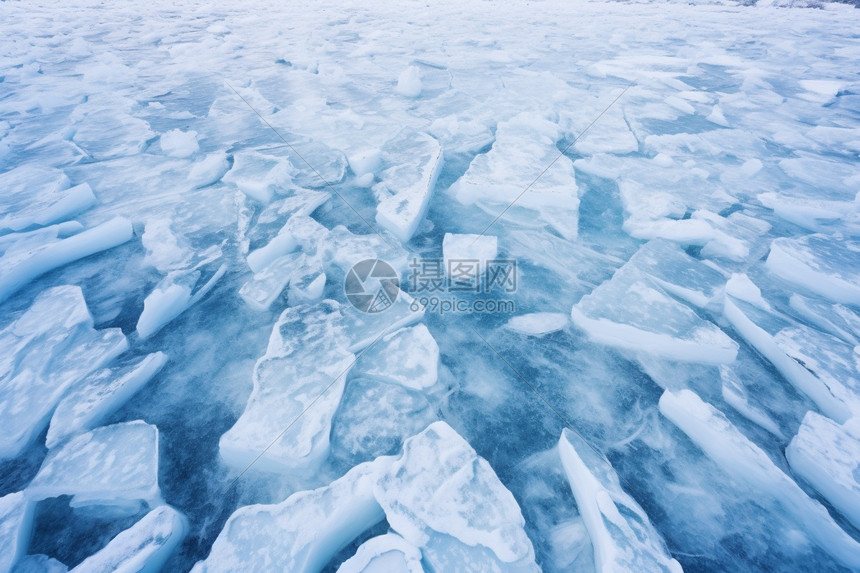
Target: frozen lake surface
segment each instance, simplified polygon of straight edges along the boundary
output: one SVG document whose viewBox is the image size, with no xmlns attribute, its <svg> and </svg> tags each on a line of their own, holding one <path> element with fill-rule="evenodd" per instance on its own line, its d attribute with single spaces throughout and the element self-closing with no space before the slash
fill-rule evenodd
<svg viewBox="0 0 860 573">
<path fill-rule="evenodd" d="M 247 571 L 406 572 L 717 571 L 860 571 L 860 11 L 844 3 L 805 7 L 665 3 L 478 1 L 380 3 L 156 2 L 0 2 L 0 571 Z"/>
</svg>

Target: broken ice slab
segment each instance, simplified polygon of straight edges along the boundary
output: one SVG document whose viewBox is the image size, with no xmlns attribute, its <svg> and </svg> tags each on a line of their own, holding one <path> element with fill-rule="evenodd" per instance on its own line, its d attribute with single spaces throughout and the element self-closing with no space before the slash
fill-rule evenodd
<svg viewBox="0 0 860 573">
<path fill-rule="evenodd" d="M 465 174 L 450 187 L 449 192 L 461 203 L 467 205 L 475 204 L 490 215 L 487 224 L 505 210 L 502 220 L 529 227 L 548 225 L 566 239 L 576 239 L 578 232 L 579 197 L 573 164 L 569 158 L 560 154 L 556 143 L 562 138 L 562 132 L 558 125 L 533 112 L 525 112 L 498 124 L 494 143 L 490 151 L 474 158 Z"/>
<path fill-rule="evenodd" d="M 280 504 L 247 506 L 239 509 L 229 518 L 206 560 L 198 563 L 192 571 L 199 573 L 244 570 L 268 570 L 274 567 L 289 571 L 319 572 L 345 546 L 363 532 L 386 518 L 393 531 L 421 551 L 428 568 L 434 571 L 453 571 L 467 562 L 471 571 L 538 572 L 531 543 L 524 530 L 524 521 L 516 500 L 500 481 L 490 466 L 447 424 L 437 421 L 419 434 L 407 440 L 399 457 L 383 457 L 358 465 L 326 487 L 294 494 Z"/>
<path fill-rule="evenodd" d="M 358 548 L 353 556 L 343 563 L 337 568 L 337 573 L 425 573 L 421 563 L 422 557 L 420 550 L 395 533 L 388 533 L 367 540 Z"/>
<path fill-rule="evenodd" d="M 215 285 L 227 270 L 226 264 L 222 264 L 207 281 L 201 284 L 201 272 L 197 270 L 189 272 L 175 271 L 167 275 L 144 300 L 144 308 L 138 320 L 136 327 L 137 334 L 141 340 L 148 338 L 202 299 Z"/>
<path fill-rule="evenodd" d="M 773 499 L 788 516 L 804 530 L 807 537 L 847 568 L 860 568 L 860 545 L 835 523 L 825 507 L 811 498 L 787 475 L 772 462 L 768 455 L 739 431 L 719 410 L 704 402 L 692 391 L 682 390 L 678 392 L 665 391 L 660 399 L 659 406 L 661 413 L 677 426 L 722 469 L 745 486 L 752 495 Z"/>
<path fill-rule="evenodd" d="M 590 155 L 601 153 L 628 154 L 639 150 L 639 142 L 631 131 L 626 119 L 622 107 L 611 108 L 599 117 L 599 121 L 594 122 L 587 131 L 583 133 L 574 145 L 575 150 L 581 154 Z"/>
<path fill-rule="evenodd" d="M 853 418 L 842 425 L 837 424 L 831 420 L 810 410 L 804 418 L 796 436 L 792 440 L 786 450 L 786 457 L 792 470 L 814 488 L 856 527 L 860 528 L 860 477 L 857 470 L 860 459 L 860 418 Z"/>
<path fill-rule="evenodd" d="M 487 262 L 496 259 L 498 252 L 498 238 L 492 235 L 460 234 L 446 233 L 443 238 L 443 256 L 445 271 L 450 277 L 455 271 L 459 264 L 469 265 L 474 275 L 475 264 L 480 265 L 477 272 L 481 272 L 481 269 L 486 269 Z"/>
<path fill-rule="evenodd" d="M 719 271 L 691 257 L 676 243 L 663 239 L 654 239 L 643 245 L 629 260 L 627 264 L 650 276 L 666 292 L 698 307 L 705 307 L 714 302 L 722 295 L 726 282 L 726 277 Z"/>
<path fill-rule="evenodd" d="M 95 330 L 80 288 L 76 286 L 62 286 L 49 289 L 41 293 L 26 312 L 0 332 L 0 348 L 4 349 L 0 357 L 0 459 L 15 457 L 44 429 L 55 406 L 67 389 L 126 350 L 129 346 L 120 329 Z"/>
<path fill-rule="evenodd" d="M 254 222 L 254 226 L 247 231 L 247 240 L 253 248 L 258 248 L 258 246 L 267 243 L 285 227 L 285 221 L 289 221 L 294 216 L 301 216 L 308 217 L 319 207 L 331 198 L 331 193 L 299 188 L 293 188 L 287 196 L 273 200 L 269 205 L 262 209 Z"/>
<path fill-rule="evenodd" d="M 30 499 L 38 500 L 65 495 L 74 495 L 71 505 L 77 507 L 94 505 L 111 507 L 120 511 L 127 510 L 131 513 L 139 511 L 141 502 L 154 506 L 160 503 L 161 497 L 158 482 L 158 431 L 156 427 L 140 420 L 101 427 L 72 438 L 64 445 L 50 451 L 38 473 L 25 492 Z"/>
<path fill-rule="evenodd" d="M 725 316 L 739 334 L 762 355 L 798 390 L 810 398 L 824 414 L 841 423 L 853 415 L 860 414 L 860 373 L 853 354 L 852 346 L 832 336 L 800 324 L 791 322 L 787 317 L 771 312 L 767 312 L 747 303 L 726 296 L 724 308 Z"/>
<path fill-rule="evenodd" d="M 4 255 L 0 262 L 5 271 L 0 280 L 0 302 L 6 299 L 32 280 L 51 270 L 88 256 L 120 245 L 130 240 L 133 235 L 132 223 L 127 219 L 118 217 L 64 239 L 49 242 L 30 251 Z"/>
<path fill-rule="evenodd" d="M 686 197 L 668 191 L 651 189 L 646 184 L 634 179 L 622 179 L 618 184 L 625 213 L 624 230 L 633 237 L 646 240 L 661 238 L 670 240 L 683 245 L 696 245 L 708 249 L 711 254 L 732 260 L 744 260 L 750 253 L 750 242 L 732 235 L 736 230 L 731 223 L 708 209 L 697 209 L 687 218 L 688 212 L 692 210 Z"/>
<path fill-rule="evenodd" d="M 390 166 L 378 175 L 381 180 L 373 189 L 379 198 L 376 217 L 376 222 L 404 243 L 408 242 L 414 234 L 425 214 L 443 163 L 442 148 L 438 141 L 426 133 L 419 133 L 412 130 L 403 130 L 394 139 L 386 143 L 382 151 L 383 160 Z"/>
<path fill-rule="evenodd" d="M 374 233 L 362 234 L 354 234 L 341 224 L 331 230 L 324 241 L 320 241 L 317 247 L 317 253 L 325 263 L 326 271 L 332 265 L 345 273 L 355 264 L 360 261 L 375 258 L 386 262 L 398 271 L 404 271 L 407 267 L 407 253 L 401 246 L 383 231 L 382 235 Z"/>
<path fill-rule="evenodd" d="M 356 366 L 356 373 L 376 378 L 389 383 L 397 384 L 413 390 L 423 390 L 435 384 L 437 380 L 439 357 L 439 347 L 427 328 L 423 323 L 413 327 L 403 328 L 385 336 L 362 355 Z"/>
<path fill-rule="evenodd" d="M 296 170 L 287 158 L 265 154 L 255 151 L 241 151 L 234 154 L 234 162 L 232 168 L 222 177 L 222 181 L 233 185 L 240 191 L 249 197 L 265 205 L 271 201 L 275 193 L 285 192 L 293 185 L 292 178 Z"/>
<path fill-rule="evenodd" d="M 43 219 L 43 212 L 60 202 L 71 182 L 62 170 L 34 164 L 24 164 L 0 174 L 0 226 L 0 234 L 23 230 L 36 225 L 45 225 L 57 220 L 38 223 L 37 219 Z"/>
<path fill-rule="evenodd" d="M 184 234 L 175 230 L 175 221 L 160 214 L 146 219 L 144 232 L 141 237 L 141 242 L 146 251 L 146 255 L 143 262 L 144 265 L 153 267 L 161 273 L 167 274 L 173 271 L 195 269 L 212 262 L 222 256 L 221 248 L 217 245 L 211 245 L 204 249 L 195 249 Z"/>
<path fill-rule="evenodd" d="M 26 554 L 32 532 L 34 511 L 34 503 L 27 498 L 23 492 L 7 494 L 0 498 L 0 571 L 6 572 L 11 571 L 20 558 Z"/>
<path fill-rule="evenodd" d="M 289 227 L 285 227 L 281 232 L 272 239 L 264 246 L 249 253 L 247 257 L 247 263 L 249 268 L 255 273 L 259 273 L 277 259 L 292 252 L 298 247 L 298 243 L 289 231 Z"/>
<path fill-rule="evenodd" d="M 150 128 L 149 124 L 145 121 L 118 110 L 103 107 L 97 111 L 90 112 L 83 116 L 75 126 L 73 141 L 90 156 L 96 160 L 102 160 L 126 156 L 134 155 L 140 152 L 148 140 L 156 135 Z"/>
<path fill-rule="evenodd" d="M 62 563 L 55 559 L 43 554 L 38 554 L 34 555 L 30 554 L 19 559 L 17 566 L 14 568 L 13 573 L 68 573 L 68 567 Z"/>
<path fill-rule="evenodd" d="M 814 232 L 847 230 L 853 234 L 860 230 L 860 216 L 857 211 L 855 197 L 847 197 L 843 200 L 825 198 L 816 193 L 805 193 L 801 191 L 798 195 L 782 191 L 761 193 L 757 197 L 758 201 L 767 208 L 772 209 L 775 215 L 787 221 Z M 816 183 L 815 190 L 820 190 L 820 183 Z"/>
<path fill-rule="evenodd" d="M 260 271 L 255 273 L 239 290 L 239 294 L 248 305 L 256 310 L 265 311 L 269 309 L 274 301 L 278 298 L 289 283 L 295 272 L 307 263 L 307 257 L 302 253 L 295 253 L 282 256 L 273 261 Z"/>
<path fill-rule="evenodd" d="M 720 365 L 720 377 L 722 385 L 721 393 L 724 400 L 744 417 L 770 433 L 780 439 L 784 439 L 784 435 L 776 421 L 766 412 L 753 403 L 753 397 L 737 373 L 737 368 L 726 365 Z"/>
<path fill-rule="evenodd" d="M 332 455 L 352 465 L 373 459 L 379 456 L 395 454 L 400 450 L 403 440 L 419 432 L 438 418 L 425 395 L 397 384 L 359 376 L 352 376 L 347 384 L 340 404 L 333 419 L 331 434 Z"/>
<path fill-rule="evenodd" d="M 563 313 L 539 312 L 515 316 L 505 324 L 505 328 L 529 336 L 541 336 L 562 330 L 567 326 L 569 320 L 567 315 Z"/>
<path fill-rule="evenodd" d="M 800 316 L 820 329 L 840 338 L 849 344 L 860 345 L 860 316 L 849 308 L 843 305 L 817 299 L 808 298 L 798 294 L 792 294 L 789 300 L 791 308 L 797 312 Z"/>
<path fill-rule="evenodd" d="M 213 184 L 219 181 L 230 168 L 227 154 L 222 151 L 217 151 L 210 154 L 193 164 L 188 170 L 187 181 L 196 188 L 202 188 Z"/>
<path fill-rule="evenodd" d="M 106 417 L 125 403 L 157 374 L 167 362 L 167 355 L 161 352 L 157 352 L 148 355 L 139 361 L 122 369 L 104 369 L 92 374 L 69 390 L 58 404 L 52 416 L 46 439 L 47 448 L 53 448 L 71 436 L 94 428 Z"/>
<path fill-rule="evenodd" d="M 668 295 L 651 278 L 629 263 L 617 271 L 610 280 L 606 281 L 580 300 L 571 311 L 572 321 L 596 342 L 628 350 L 645 352 L 664 359 L 712 364 L 729 363 L 735 359 L 738 345 L 714 324 L 701 318 L 689 308 Z"/>
<path fill-rule="evenodd" d="M 373 494 L 373 485 L 382 471 L 391 463 L 388 457 L 356 466 L 327 486 L 294 494 L 281 503 L 272 505 L 252 505 L 239 508 L 229 518 L 215 541 L 207 558 L 194 566 L 192 573 L 212 573 L 242 571 L 264 571 L 277 570 L 313 573 L 321 571 L 334 555 L 361 533 L 383 520 L 385 516 Z"/>
<path fill-rule="evenodd" d="M 390 332 L 420 319 L 423 313 L 411 311 L 408 296 L 403 292 L 387 311 L 368 315 L 332 300 L 287 308 L 280 316 L 273 329 L 265 355 L 258 360 L 253 373 L 254 388 L 244 412 L 233 427 L 222 436 L 220 443 L 221 456 L 233 468 L 243 469 L 265 449 L 264 455 L 255 463 L 255 469 L 278 472 L 289 471 L 298 472 L 313 471 L 328 453 L 332 419 L 340 401 L 346 376 L 355 362 L 354 352 L 358 352 Z M 312 401 L 315 407 L 303 415 L 298 416 Z"/>
<path fill-rule="evenodd" d="M 115 536 L 106 546 L 71 570 L 76 573 L 113 573 L 123 571 L 142 573 L 158 573 L 186 536 L 189 528 L 187 518 L 181 513 L 169 506 L 163 505 L 153 509 L 131 527 Z"/>
<path fill-rule="evenodd" d="M 327 276 L 317 264 L 306 262 L 293 272 L 289 279 L 288 302 L 289 305 L 294 306 L 318 301 L 322 299 L 324 292 Z"/>
<path fill-rule="evenodd" d="M 69 180 L 61 170 L 25 165 L 0 175 L 0 197 L 0 233 L 21 231 L 36 227 L 64 221 L 92 206 L 96 199 L 89 185 L 84 183 L 68 189 Z"/>
<path fill-rule="evenodd" d="M 414 545 L 423 547 L 446 538 L 466 546 L 465 554 L 480 554 L 479 561 L 485 567 L 497 567 L 512 571 L 536 571 L 534 549 L 524 530 L 525 523 L 516 500 L 500 481 L 491 467 L 460 435 L 444 422 L 434 422 L 423 432 L 405 441 L 401 456 L 392 462 L 390 470 L 375 483 L 374 492 L 392 529 Z M 432 551 L 426 557 L 432 570 L 452 570 L 433 562 L 445 558 L 445 552 Z"/>
<path fill-rule="evenodd" d="M 317 304 L 286 308 L 274 325 L 265 355 L 258 360 L 253 373 L 254 388 L 243 413 L 232 428 L 220 438 L 220 453 L 225 462 L 234 468 L 243 469 L 264 452 L 254 466 L 262 471 L 284 471 L 313 470 L 329 452 L 329 438 L 332 417 L 340 401 L 346 375 L 354 362 L 354 356 L 348 349 L 350 342 L 344 318 L 345 309 L 337 302 L 328 300 Z M 314 408 L 299 416 L 313 402 Z"/>
<path fill-rule="evenodd" d="M 770 272 L 793 284 L 804 288 L 837 303 L 860 304 L 860 241 L 817 234 L 798 238 L 778 238 L 771 243 L 771 249 L 766 262 L 766 266 Z"/>
<path fill-rule="evenodd" d="M 323 188 L 340 183 L 346 174 L 347 162 L 346 158 L 342 152 L 330 147 L 318 140 L 301 139 L 292 141 L 281 151 L 289 157 L 294 170 L 292 178 L 294 184 L 300 187 Z"/>
<path fill-rule="evenodd" d="M 713 238 L 705 243 L 701 251 L 702 257 L 721 259 L 738 262 L 759 260 L 767 251 L 767 241 L 761 239 L 771 229 L 771 225 L 765 221 L 748 215 L 741 211 L 736 211 L 725 217 L 703 209 L 694 212 L 690 218 L 708 222 L 715 231 Z"/>
<path fill-rule="evenodd" d="M 591 539 L 597 571 L 605 572 L 622 571 L 638 571 L 680 573 L 683 568 L 669 553 L 663 540 L 640 505 L 621 486 L 618 476 L 608 461 L 591 448 L 582 438 L 565 429 L 562 433 L 558 446 L 559 454 L 579 511 Z"/>
</svg>

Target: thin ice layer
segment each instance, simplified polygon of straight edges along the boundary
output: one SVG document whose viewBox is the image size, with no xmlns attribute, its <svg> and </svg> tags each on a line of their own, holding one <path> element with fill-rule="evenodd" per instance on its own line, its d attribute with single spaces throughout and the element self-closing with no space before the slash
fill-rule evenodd
<svg viewBox="0 0 860 573">
<path fill-rule="evenodd" d="M 412 327 L 404 328 L 386 335 L 365 353 L 357 364 L 356 371 L 368 376 L 416 390 L 428 388 L 435 384 L 438 376 L 439 347 L 424 323 Z"/>
<path fill-rule="evenodd" d="M 418 432 L 437 419 L 436 412 L 423 394 L 394 383 L 354 376 L 348 382 L 343 397 L 334 418 L 331 433 L 332 455 L 352 465 L 383 455 L 392 455 L 400 450 L 403 440 Z"/>
<path fill-rule="evenodd" d="M 653 239 L 642 246 L 629 260 L 627 264 L 650 276 L 660 287 L 668 293 L 698 307 L 705 307 L 716 300 L 722 295 L 727 279 L 722 273 L 690 256 L 676 243 L 663 239 Z"/>
<path fill-rule="evenodd" d="M 682 567 L 669 553 L 662 538 L 653 526 L 644 510 L 621 486 L 618 476 L 607 460 L 592 450 L 585 441 L 565 428 L 562 433 L 558 447 L 562 462 L 579 511 L 586 526 L 594 551 L 594 559 L 597 571 L 660 571 L 668 573 L 681 573 Z"/>
</svg>

